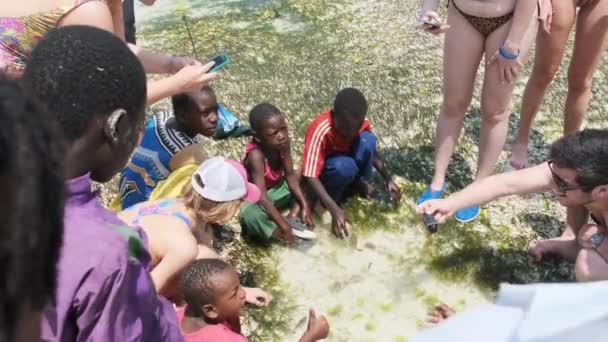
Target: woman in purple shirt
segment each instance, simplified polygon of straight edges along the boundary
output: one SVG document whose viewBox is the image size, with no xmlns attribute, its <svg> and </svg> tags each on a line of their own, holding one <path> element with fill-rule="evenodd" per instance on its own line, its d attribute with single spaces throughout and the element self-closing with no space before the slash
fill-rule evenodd
<svg viewBox="0 0 608 342">
<path fill-rule="evenodd" d="M 123 167 L 137 143 L 144 120 L 144 106 L 146 98 L 146 80 L 143 68 L 135 56 L 120 39 L 106 31 L 86 26 L 69 26 L 52 32 L 42 39 L 32 53 L 23 77 L 24 85 L 47 106 L 52 116 L 59 124 L 67 143 L 64 164 L 68 194 L 66 202 L 63 241 L 58 267 L 56 299 L 46 307 L 42 321 L 42 340 L 48 341 L 181 341 L 176 315 L 170 303 L 158 297 L 148 274 L 149 256 L 145 236 L 140 229 L 125 226 L 115 215 L 102 206 L 96 193 L 91 190 L 91 181 L 107 182 Z"/>
</svg>

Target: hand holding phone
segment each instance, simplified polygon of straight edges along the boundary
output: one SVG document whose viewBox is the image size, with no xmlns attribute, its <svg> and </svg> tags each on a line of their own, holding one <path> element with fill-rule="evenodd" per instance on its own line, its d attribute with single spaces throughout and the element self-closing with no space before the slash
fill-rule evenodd
<svg viewBox="0 0 608 342">
<path fill-rule="evenodd" d="M 220 54 L 218 55 L 212 59 L 212 63 L 213 61 L 214 63 L 213 67 L 207 72 L 215 72 L 220 70 L 230 62 L 230 60 L 227 54 Z"/>
<path fill-rule="evenodd" d="M 429 25 L 434 28 L 438 28 L 441 27 L 442 23 L 433 18 L 418 18 L 418 22 L 419 20 L 421 23 Z"/>
<path fill-rule="evenodd" d="M 426 226 L 428 231 L 432 234 L 437 232 L 438 228 L 438 223 L 435 219 L 434 215 L 432 215 L 424 213 L 423 216 L 423 220 Z"/>
<path fill-rule="evenodd" d="M 444 23 L 438 13 L 432 10 L 427 10 L 418 17 L 418 21 L 423 24 L 419 27 L 423 30 L 433 34 L 438 35 L 446 31 L 450 26 Z"/>
</svg>

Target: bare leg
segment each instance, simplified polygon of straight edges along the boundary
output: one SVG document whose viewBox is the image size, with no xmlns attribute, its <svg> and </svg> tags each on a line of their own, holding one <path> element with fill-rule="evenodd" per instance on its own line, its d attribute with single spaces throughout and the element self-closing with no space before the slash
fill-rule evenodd
<svg viewBox="0 0 608 342">
<path fill-rule="evenodd" d="M 508 119 L 510 112 L 512 94 L 515 82 L 510 83 L 502 82 L 500 78 L 498 64 L 493 64 L 486 67 L 481 100 L 481 127 L 479 149 L 478 166 L 476 179 L 487 177 L 493 173 L 498 157 L 505 143 L 508 129 Z M 502 45 L 510 29 L 510 23 L 498 29 L 488 36 L 485 43 L 485 56 L 492 56 Z M 521 44 L 520 53 L 521 62 L 525 64 L 528 56 L 529 49 L 534 39 L 538 25 L 536 18 L 532 18 L 528 29 Z"/>
<path fill-rule="evenodd" d="M 575 267 L 576 279 L 580 282 L 584 282 L 608 280 L 608 263 L 594 250 L 586 249 L 582 249 L 576 259 Z"/>
<path fill-rule="evenodd" d="M 531 76 L 526 86 L 522 102 L 518 135 L 512 148 L 509 164 L 517 169 L 528 167 L 528 149 L 530 129 L 535 116 L 539 109 L 546 91 L 558 70 L 562 61 L 569 34 L 572 28 L 576 14 L 576 5 L 574 0 L 553 1 L 554 14 L 550 34 L 539 28 L 536 41 L 534 65 Z"/>
<path fill-rule="evenodd" d="M 568 75 L 568 94 L 565 108 L 564 129 L 564 134 L 568 134 L 579 130 L 581 126 L 591 98 L 591 89 L 594 73 L 598 65 L 601 60 L 602 54 L 608 46 L 608 2 L 606 1 L 593 1 L 580 9 L 576 26 L 576 33 L 573 56 L 570 65 Z"/>
<path fill-rule="evenodd" d="M 444 97 L 441 110 L 436 124 L 434 174 L 430 187 L 436 191 L 442 189 L 445 181 L 445 175 L 452 156 L 455 144 L 459 137 L 463 123 L 464 116 L 472 97 L 476 72 L 482 57 L 484 40 L 482 36 L 451 6 L 448 11 L 448 23 L 451 27 L 446 34 L 444 46 L 444 62 L 443 83 Z"/>
</svg>

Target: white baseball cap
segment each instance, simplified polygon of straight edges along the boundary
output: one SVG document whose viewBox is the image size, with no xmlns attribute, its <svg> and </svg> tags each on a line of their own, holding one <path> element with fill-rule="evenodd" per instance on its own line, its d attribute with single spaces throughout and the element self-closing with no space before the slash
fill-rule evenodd
<svg viewBox="0 0 608 342">
<path fill-rule="evenodd" d="M 240 198 L 244 201 L 254 203 L 258 201 L 260 197 L 260 190 L 255 184 L 248 182 L 246 170 L 241 164 L 233 160 L 221 157 L 215 157 L 207 160 L 200 165 L 194 173 L 192 177 L 192 185 L 195 191 L 203 197 L 216 202 L 225 202 L 235 200 Z M 200 177 L 200 181 L 196 178 Z"/>
</svg>

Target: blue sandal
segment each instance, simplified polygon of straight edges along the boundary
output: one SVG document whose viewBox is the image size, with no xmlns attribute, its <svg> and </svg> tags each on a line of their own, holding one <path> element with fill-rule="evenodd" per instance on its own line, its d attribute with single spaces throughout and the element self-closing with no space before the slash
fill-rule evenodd
<svg viewBox="0 0 608 342">
<path fill-rule="evenodd" d="M 463 223 L 469 222 L 475 219 L 479 216 L 480 212 L 480 206 L 471 206 L 473 207 L 464 208 L 455 212 L 455 219 L 460 222 Z"/>
<path fill-rule="evenodd" d="M 420 195 L 416 201 L 416 205 L 419 205 L 429 200 L 435 199 L 439 199 L 441 198 L 446 187 L 446 186 L 445 182 L 441 190 L 435 191 L 431 189 L 430 185 L 428 186 L 427 187 L 425 191 Z"/>
</svg>

